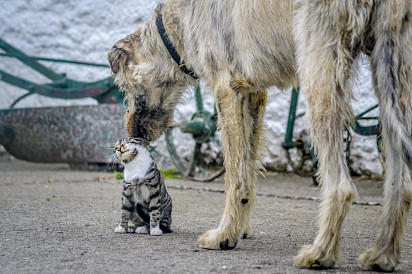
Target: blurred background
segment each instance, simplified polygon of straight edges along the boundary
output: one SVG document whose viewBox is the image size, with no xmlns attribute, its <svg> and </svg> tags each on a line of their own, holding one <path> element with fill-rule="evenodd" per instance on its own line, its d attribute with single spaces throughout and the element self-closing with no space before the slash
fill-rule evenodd
<svg viewBox="0 0 412 274">
<path fill-rule="evenodd" d="M 126 1 L 104 0 L 100 1 L 84 0 L 61 1 L 55 0 L 5 0 L 0 3 L 0 38 L 28 55 L 88 62 L 107 64 L 107 53 L 115 42 L 135 30 L 140 23 L 151 18 L 156 5 L 162 1 L 152 0 L 142 0 Z M 291 94 L 290 90 L 281 91 L 275 88 L 269 88 L 269 101 L 265 118 L 267 141 L 267 150 L 263 152 L 266 169 L 276 171 L 292 171 L 282 145 L 286 132 Z M 353 134 L 350 149 L 351 168 L 356 174 L 377 175 L 383 174 L 376 146 L 376 136 L 365 137 Z M 354 78 L 353 89 L 356 98 L 353 102 L 354 114 L 359 113 L 377 103 L 372 89 L 369 68 L 366 58 L 357 60 L 362 72 Z M 79 81 L 90 82 L 101 80 L 110 76 L 110 68 L 86 66 L 40 61 L 40 63 L 58 73 L 66 73 L 69 78 Z M 91 98 L 85 98 L 72 100 L 53 98 L 35 94 L 23 99 L 14 106 L 15 109 L 82 105 L 83 106 L 97 106 L 98 102 Z M 0 56 L 0 70 L 37 83 L 48 83 L 51 81 L 14 58 Z M 18 98 L 28 91 L 0 81 L 0 110 L 6 110 Z M 175 114 L 176 123 L 189 120 L 196 109 L 193 90 L 184 95 L 184 104 L 180 105 Z M 297 118 L 295 124 L 295 137 L 305 129 L 305 100 L 302 92 L 298 101 Z M 194 145 L 190 143 L 191 136 L 178 135 L 174 141 L 179 148 L 179 154 L 189 154 Z M 213 113 L 213 92 L 205 87 L 201 86 L 205 109 Z M 153 145 L 159 155 L 167 158 L 168 154 L 164 136 Z M 124 131 L 115 130 L 110 139 L 124 137 Z M 87 131 L 91 129 L 83 127 L 81 131 Z M 123 123 L 120 115 L 119 127 Z M 111 124 L 105 124 L 106 128 Z M 22 119 L 20 123 L 25 123 Z"/>
</svg>

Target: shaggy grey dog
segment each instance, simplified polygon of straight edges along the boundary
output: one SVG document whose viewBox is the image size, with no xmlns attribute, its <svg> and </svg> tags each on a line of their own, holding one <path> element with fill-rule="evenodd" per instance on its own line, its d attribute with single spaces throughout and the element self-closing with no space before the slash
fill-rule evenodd
<svg viewBox="0 0 412 274">
<path fill-rule="evenodd" d="M 381 230 L 373 247 L 361 256 L 359 261 L 361 269 L 393 271 L 399 261 L 406 219 L 412 198 L 411 168 L 412 164 L 412 84 L 412 49 L 411 0 L 313 0 L 309 1 L 287 0 L 170 0 L 158 7 L 154 17 L 115 45 L 108 55 L 117 84 L 125 91 L 128 107 L 125 118 L 129 135 L 152 141 L 161 136 L 171 123 L 174 109 L 186 86 L 195 84 L 197 77 L 203 79 L 207 85 L 215 91 L 215 100 L 219 115 L 219 126 L 223 136 L 226 173 L 225 177 L 226 201 L 223 215 L 218 227 L 203 234 L 199 240 L 200 246 L 209 249 L 234 249 L 240 237 L 248 237 L 251 232 L 249 221 L 251 208 L 255 201 L 255 184 L 259 158 L 258 149 L 261 144 L 262 119 L 267 101 L 267 88 L 274 85 L 280 88 L 302 85 L 308 102 L 309 129 L 319 162 L 318 176 L 323 188 L 323 199 L 320 210 L 320 230 L 313 244 L 302 248 L 295 258 L 297 266 L 306 268 L 333 267 L 340 256 L 341 225 L 357 192 L 346 165 L 343 146 L 343 131 L 352 121 L 349 100 L 352 96 L 349 81 L 354 69 L 354 59 L 363 52 L 370 58 L 374 88 L 380 104 L 380 116 L 387 167 L 385 179 L 385 203 Z"/>
</svg>

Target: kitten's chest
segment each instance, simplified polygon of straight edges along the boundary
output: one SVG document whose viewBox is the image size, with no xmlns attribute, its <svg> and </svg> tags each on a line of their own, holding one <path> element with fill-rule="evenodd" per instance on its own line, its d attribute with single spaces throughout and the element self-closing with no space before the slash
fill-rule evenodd
<svg viewBox="0 0 412 274">
<path fill-rule="evenodd" d="M 146 185 L 142 184 L 143 185 L 135 186 L 134 187 L 134 191 L 133 196 L 134 194 L 135 201 L 140 202 L 150 203 L 150 193 L 148 188 Z"/>
</svg>

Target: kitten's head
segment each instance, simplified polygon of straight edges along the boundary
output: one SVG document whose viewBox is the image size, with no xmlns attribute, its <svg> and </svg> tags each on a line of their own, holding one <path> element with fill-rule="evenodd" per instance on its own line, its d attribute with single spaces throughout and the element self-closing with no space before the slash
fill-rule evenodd
<svg viewBox="0 0 412 274">
<path fill-rule="evenodd" d="M 119 139 L 116 143 L 114 147 L 115 153 L 116 153 L 116 157 L 124 164 L 126 164 L 130 162 L 136 157 L 137 157 L 142 150 L 146 149 L 146 145 L 145 141 L 139 138 L 128 138 L 126 139 Z"/>
</svg>

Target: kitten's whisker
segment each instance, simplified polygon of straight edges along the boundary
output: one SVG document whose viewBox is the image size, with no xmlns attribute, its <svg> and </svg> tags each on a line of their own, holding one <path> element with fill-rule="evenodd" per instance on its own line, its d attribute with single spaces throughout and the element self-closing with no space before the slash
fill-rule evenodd
<svg viewBox="0 0 412 274">
<path fill-rule="evenodd" d="M 105 169 L 107 170 L 105 171 L 108 171 L 108 167 L 111 163 L 112 165 L 112 171 L 115 163 L 116 162 L 114 162 L 116 158 L 116 154 L 113 154 L 111 157 L 110 161 L 108 162 Z"/>
<path fill-rule="evenodd" d="M 116 163 L 115 164 L 115 159 L 116 161 L 117 157 L 115 153 L 113 156 L 112 165 L 112 169 L 114 167 Z"/>
</svg>

